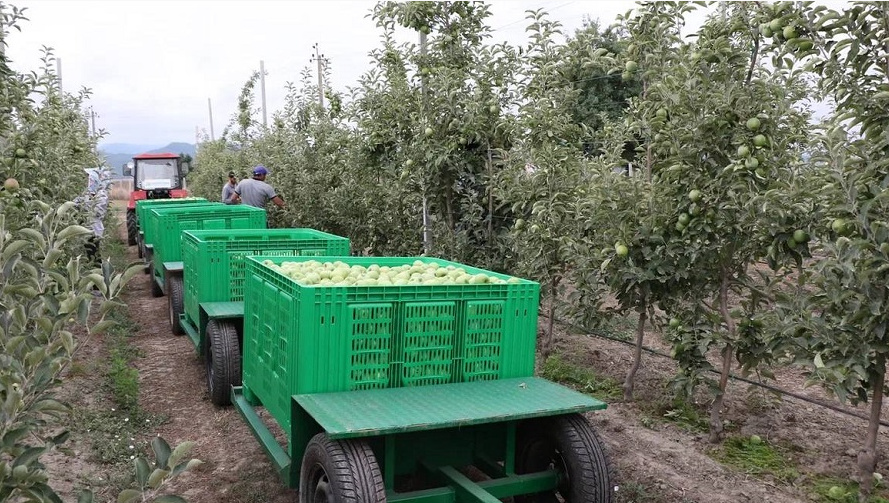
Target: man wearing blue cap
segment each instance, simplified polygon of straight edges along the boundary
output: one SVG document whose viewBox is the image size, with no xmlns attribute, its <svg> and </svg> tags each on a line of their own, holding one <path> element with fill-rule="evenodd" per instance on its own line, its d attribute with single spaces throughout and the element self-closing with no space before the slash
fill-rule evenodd
<svg viewBox="0 0 889 503">
<path fill-rule="evenodd" d="M 270 200 L 279 207 L 284 208 L 284 204 L 283 200 L 271 186 L 265 182 L 266 176 L 270 173 L 264 166 L 258 165 L 253 170 L 253 178 L 240 181 L 234 189 L 234 193 L 231 200 L 234 204 L 241 202 L 244 204 L 264 209 Z"/>
</svg>

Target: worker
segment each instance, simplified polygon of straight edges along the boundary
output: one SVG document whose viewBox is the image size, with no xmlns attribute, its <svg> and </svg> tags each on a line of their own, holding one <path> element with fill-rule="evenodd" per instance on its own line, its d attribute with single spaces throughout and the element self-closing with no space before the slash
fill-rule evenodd
<svg viewBox="0 0 889 503">
<path fill-rule="evenodd" d="M 109 187 L 111 183 L 111 176 L 109 168 L 86 168 L 84 170 L 87 174 L 87 192 L 75 199 L 75 203 L 85 209 L 92 234 L 85 245 L 88 261 L 97 264 L 101 262 L 100 247 L 101 241 L 104 235 L 104 220 L 108 209 Z"/>
<path fill-rule="evenodd" d="M 280 208 L 284 208 L 284 201 L 270 185 L 265 180 L 269 172 L 264 166 L 258 165 L 252 170 L 253 178 L 240 181 L 234 189 L 234 194 L 231 199 L 234 204 L 241 202 L 244 204 L 265 209 L 269 201 L 271 201 Z"/>
<path fill-rule="evenodd" d="M 222 202 L 226 204 L 234 204 L 232 198 L 234 194 L 234 190 L 238 182 L 234 172 L 230 171 L 228 174 L 228 181 L 224 185 L 222 189 Z"/>
</svg>

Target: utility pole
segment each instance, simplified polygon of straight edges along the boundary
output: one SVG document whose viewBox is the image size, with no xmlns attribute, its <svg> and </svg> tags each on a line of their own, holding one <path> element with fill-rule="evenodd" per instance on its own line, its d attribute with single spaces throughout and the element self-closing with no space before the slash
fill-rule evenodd
<svg viewBox="0 0 889 503">
<path fill-rule="evenodd" d="M 196 125 L 195 128 L 195 148 L 197 149 L 198 146 L 200 142 L 199 135 L 199 126 Z"/>
<path fill-rule="evenodd" d="M 211 100 L 212 99 L 208 98 L 209 122 L 210 120 L 210 131 L 211 141 L 215 141 L 215 137 L 213 121 Z"/>
<path fill-rule="evenodd" d="M 58 77 L 58 81 L 59 93 L 61 94 L 63 93 L 62 78 L 62 62 L 61 58 L 55 58 L 56 60 L 57 71 Z"/>
<path fill-rule="evenodd" d="M 95 123 L 96 115 L 92 107 L 90 107 L 91 122 L 92 130 L 92 136 L 95 137 L 96 135 L 96 127 Z"/>
<path fill-rule="evenodd" d="M 424 252 L 428 255 L 430 253 L 432 245 L 432 239 L 430 225 L 430 219 L 428 211 L 428 206 L 426 194 L 425 182 L 423 182 L 422 212 Z M 419 35 L 420 50 L 421 56 L 427 55 L 427 35 L 420 30 Z M 423 99 L 423 106 L 426 107 L 427 103 L 426 75 L 421 75 L 421 83 Z"/>
<path fill-rule="evenodd" d="M 264 61 L 260 60 L 260 70 L 261 90 L 262 108 L 263 126 L 267 128 L 267 117 L 266 96 L 265 73 L 264 65 Z"/>
<path fill-rule="evenodd" d="M 324 104 L 323 91 L 323 65 L 327 63 L 328 59 L 320 51 L 319 43 L 315 43 L 312 47 L 315 49 L 315 53 L 309 62 L 317 62 L 319 105 L 323 108 Z"/>
</svg>

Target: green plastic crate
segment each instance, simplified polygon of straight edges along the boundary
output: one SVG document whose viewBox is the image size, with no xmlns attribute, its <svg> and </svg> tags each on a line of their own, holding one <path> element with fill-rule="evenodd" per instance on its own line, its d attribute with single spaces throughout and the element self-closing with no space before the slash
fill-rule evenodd
<svg viewBox="0 0 889 503">
<path fill-rule="evenodd" d="M 181 261 L 181 233 L 186 230 L 267 229 L 266 210 L 246 205 L 226 205 L 219 202 L 199 205 L 179 205 L 175 207 L 152 209 L 147 213 L 149 230 L 154 239 L 153 250 L 154 275 L 163 286 L 163 263 Z"/>
<path fill-rule="evenodd" d="M 182 233 L 181 251 L 184 270 L 185 314 L 196 327 L 199 323 L 199 303 L 204 302 L 243 301 L 246 272 L 246 255 L 307 256 L 348 256 L 350 252 L 350 242 L 347 238 L 308 228 L 292 228 L 288 229 L 267 229 L 186 231 Z"/>
<path fill-rule="evenodd" d="M 137 224 L 139 224 L 145 217 L 148 210 L 169 205 L 209 203 L 206 198 L 196 197 L 187 197 L 185 198 L 155 199 L 144 199 L 136 201 L 135 211 Z"/>
<path fill-rule="evenodd" d="M 212 206 L 226 206 L 222 203 L 207 201 L 193 201 L 181 200 L 184 201 L 173 204 L 160 204 L 163 201 L 180 201 L 180 199 L 165 199 L 163 200 L 157 200 L 158 204 L 154 204 L 154 200 L 149 206 L 139 206 L 137 202 L 137 226 L 143 235 L 143 240 L 146 245 L 153 245 L 157 239 L 155 236 L 156 232 L 156 225 L 152 225 L 152 215 L 149 213 L 154 209 L 161 209 Z M 141 215 L 138 214 L 141 209 Z"/>
<path fill-rule="evenodd" d="M 510 277 L 441 259 L 408 257 L 296 257 L 251 256 L 247 258 L 243 355 L 243 388 L 260 400 L 287 432 L 290 424 L 290 395 L 525 377 L 533 375 L 538 317 L 539 283 L 525 280 L 509 284 L 305 287 L 262 263 L 267 260 L 279 265 L 286 261 L 341 261 L 351 265 L 401 266 L 418 260 L 463 268 L 470 274 L 482 273 L 504 279 Z"/>
</svg>

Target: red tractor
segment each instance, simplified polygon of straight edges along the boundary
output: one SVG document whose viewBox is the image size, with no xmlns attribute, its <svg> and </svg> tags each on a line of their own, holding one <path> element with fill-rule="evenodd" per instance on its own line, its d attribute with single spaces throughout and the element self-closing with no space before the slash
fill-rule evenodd
<svg viewBox="0 0 889 503">
<path fill-rule="evenodd" d="M 184 178 L 187 174 L 190 167 L 188 162 L 183 162 L 179 154 L 167 153 L 157 153 L 153 154 L 141 154 L 133 157 L 133 161 L 123 166 L 123 176 L 133 176 L 134 183 L 127 207 L 127 220 L 128 244 L 133 245 L 137 244 L 138 224 L 135 210 L 136 201 L 146 199 L 163 199 L 187 197 L 188 192 L 182 188 Z"/>
</svg>

